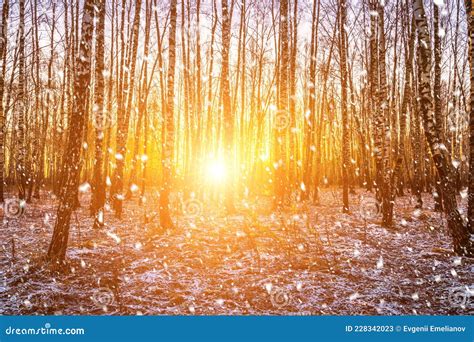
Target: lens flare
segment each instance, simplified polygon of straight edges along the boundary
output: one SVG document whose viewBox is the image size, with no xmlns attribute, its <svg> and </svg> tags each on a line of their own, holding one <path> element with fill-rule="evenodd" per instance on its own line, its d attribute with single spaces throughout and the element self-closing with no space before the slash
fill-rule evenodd
<svg viewBox="0 0 474 342">
<path fill-rule="evenodd" d="M 215 160 L 217 161 L 212 161 L 208 164 L 207 169 L 207 173 L 210 180 L 216 182 L 221 182 L 225 180 L 226 176 L 226 168 L 225 164 L 221 161 Z"/>
</svg>

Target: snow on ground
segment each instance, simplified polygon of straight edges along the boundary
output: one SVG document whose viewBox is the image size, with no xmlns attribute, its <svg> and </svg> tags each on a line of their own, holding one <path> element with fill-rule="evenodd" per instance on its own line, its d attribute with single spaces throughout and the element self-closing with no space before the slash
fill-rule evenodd
<svg viewBox="0 0 474 342">
<path fill-rule="evenodd" d="M 382 228 L 373 195 L 362 190 L 351 196 L 351 214 L 341 214 L 340 194 L 337 190 L 327 189 L 322 192 L 320 204 L 298 203 L 290 206 L 282 213 L 272 212 L 270 199 L 265 198 L 239 203 L 236 214 L 230 216 L 214 208 L 215 204 L 197 200 L 187 201 L 174 218 L 178 227 L 173 231 L 160 231 L 154 211 L 156 200 L 151 195 L 146 205 L 139 206 L 136 199 L 126 202 L 122 221 L 115 219 L 110 211 L 105 216 L 107 226 L 100 230 L 92 230 L 92 218 L 88 217 L 87 199 L 82 197 L 82 207 L 73 215 L 66 267 L 58 273 L 43 263 L 54 224 L 56 201 L 47 193 L 40 203 L 30 203 L 20 218 L 5 218 L 0 234 L 0 315 L 65 314 L 157 315 L 161 314 L 230 315 L 313 315 L 330 314 L 335 315 L 470 314 L 474 311 L 474 269 L 474 260 L 455 256 L 451 251 L 451 239 L 445 228 L 445 221 L 441 214 L 433 212 L 433 202 L 430 195 L 425 196 L 423 210 L 415 210 L 412 198 L 407 196 L 397 199 L 393 229 Z"/>
</svg>

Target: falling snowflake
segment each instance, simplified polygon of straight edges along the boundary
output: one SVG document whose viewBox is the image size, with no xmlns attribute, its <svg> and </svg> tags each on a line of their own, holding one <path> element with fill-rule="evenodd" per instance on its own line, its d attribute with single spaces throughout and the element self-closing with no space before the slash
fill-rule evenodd
<svg viewBox="0 0 474 342">
<path fill-rule="evenodd" d="M 360 297 L 360 294 L 357 292 L 354 293 L 349 296 L 349 300 L 351 301 L 355 300 Z"/>
<path fill-rule="evenodd" d="M 91 188 L 90 184 L 86 182 L 82 184 L 79 187 L 79 191 L 83 193 L 88 192 Z"/>
<path fill-rule="evenodd" d="M 297 291 L 301 291 L 303 286 L 302 282 L 300 281 L 298 281 L 296 287 Z"/>
<path fill-rule="evenodd" d="M 380 256 L 380 258 L 378 260 L 376 265 L 377 269 L 382 269 L 384 266 L 384 261 L 382 256 Z"/>
<path fill-rule="evenodd" d="M 107 236 L 111 238 L 112 238 L 118 245 L 121 241 L 120 237 L 116 234 L 111 232 L 106 232 Z"/>
</svg>

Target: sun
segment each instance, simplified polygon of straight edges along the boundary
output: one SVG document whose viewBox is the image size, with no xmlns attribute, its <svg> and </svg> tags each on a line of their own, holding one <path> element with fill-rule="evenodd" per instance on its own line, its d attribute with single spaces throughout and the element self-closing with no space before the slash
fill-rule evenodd
<svg viewBox="0 0 474 342">
<path fill-rule="evenodd" d="M 221 161 L 217 160 L 214 160 L 209 162 L 207 166 L 207 174 L 210 180 L 216 182 L 221 182 L 225 180 L 226 176 L 226 168 L 225 164 Z"/>
</svg>

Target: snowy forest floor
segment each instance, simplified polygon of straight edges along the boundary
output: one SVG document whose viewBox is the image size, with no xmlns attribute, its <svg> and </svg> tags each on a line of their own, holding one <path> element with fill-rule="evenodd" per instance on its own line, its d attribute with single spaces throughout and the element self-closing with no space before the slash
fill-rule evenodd
<svg viewBox="0 0 474 342">
<path fill-rule="evenodd" d="M 188 215 L 175 213 L 174 217 L 177 227 L 174 231 L 159 231 L 155 214 L 149 209 L 156 206 L 156 197 L 140 207 L 136 198 L 125 202 L 123 220 L 114 219 L 112 212 L 106 212 L 106 226 L 100 230 L 93 230 L 85 197 L 72 219 L 66 267 L 58 272 L 45 265 L 42 260 L 47 250 L 55 220 L 56 200 L 46 191 L 41 201 L 29 204 L 21 218 L 5 218 L 0 234 L 0 315 L 71 314 L 154 315 L 158 314 L 235 315 L 311 315 L 330 314 L 343 315 L 474 314 L 474 296 L 467 291 L 474 288 L 474 260 L 455 256 L 451 251 L 451 239 L 445 227 L 445 217 L 433 211 L 432 195 L 424 195 L 424 208 L 419 210 L 414 209 L 414 201 L 409 195 L 396 199 L 394 225 L 392 229 L 381 228 L 372 194 L 360 189 L 351 198 L 351 214 L 341 214 L 340 191 L 333 189 L 324 189 L 318 206 L 302 203 L 294 204 L 281 214 L 273 213 L 269 198 L 255 199 L 243 207 L 240 202 L 235 215 L 227 215 L 221 210 L 206 210 L 216 205 L 206 205 L 196 200 L 186 203 Z"/>
</svg>

